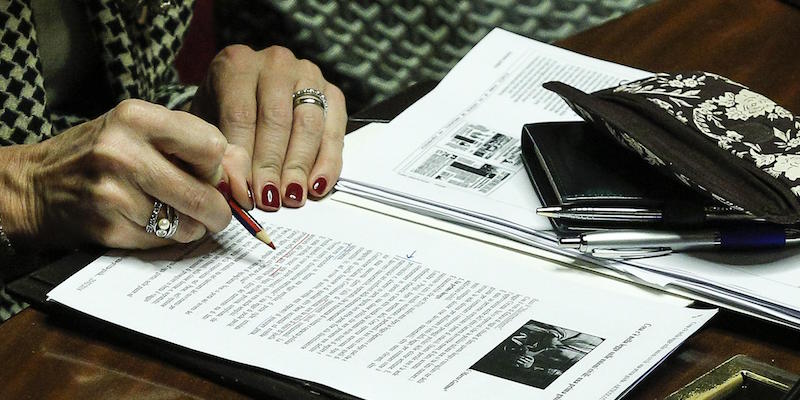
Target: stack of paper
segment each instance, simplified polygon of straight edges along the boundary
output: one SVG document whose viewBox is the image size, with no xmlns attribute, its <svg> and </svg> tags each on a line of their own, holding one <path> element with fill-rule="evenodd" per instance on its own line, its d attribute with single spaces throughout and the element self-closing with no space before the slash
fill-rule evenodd
<svg viewBox="0 0 800 400">
<path fill-rule="evenodd" d="M 691 253 L 627 262 L 602 260 L 558 248 L 549 221 L 534 214 L 540 204 L 521 164 L 519 140 L 523 123 L 580 119 L 555 95 L 540 87 L 543 82 L 559 80 L 588 92 L 651 75 L 646 72 L 581 55 L 497 29 L 477 44 L 432 92 L 410 107 L 389 124 L 369 126 L 346 137 L 345 167 L 337 189 L 342 191 L 473 228 L 629 275 L 636 280 L 794 327 L 800 328 L 800 270 L 800 249 L 746 253 Z"/>
<path fill-rule="evenodd" d="M 253 213 L 265 221 L 278 250 L 272 251 L 234 222 L 223 232 L 193 244 L 151 251 L 109 252 L 49 293 L 50 299 L 120 326 L 210 355 L 263 368 L 309 382 L 310 391 L 322 385 L 368 399 L 482 399 L 495 397 L 537 399 L 613 399 L 621 396 L 714 315 L 714 310 L 687 309 L 677 298 L 659 296 L 626 284 L 516 252 L 326 199 L 295 210 L 285 209 L 275 214 Z"/>
</svg>

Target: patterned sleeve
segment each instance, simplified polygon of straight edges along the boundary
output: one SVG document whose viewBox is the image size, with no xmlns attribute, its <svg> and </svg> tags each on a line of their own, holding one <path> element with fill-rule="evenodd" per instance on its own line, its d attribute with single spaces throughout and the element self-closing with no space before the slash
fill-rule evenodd
<svg viewBox="0 0 800 400">
<path fill-rule="evenodd" d="M 165 106 L 171 109 L 179 109 L 193 98 L 197 90 L 197 86 L 191 85 L 184 85 L 176 82 L 171 84 L 162 85 L 156 90 L 155 95 L 154 102 Z"/>
</svg>

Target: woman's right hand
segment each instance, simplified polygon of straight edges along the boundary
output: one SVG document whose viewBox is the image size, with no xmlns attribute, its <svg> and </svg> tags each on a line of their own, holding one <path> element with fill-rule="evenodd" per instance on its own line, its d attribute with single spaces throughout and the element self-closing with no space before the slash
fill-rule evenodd
<svg viewBox="0 0 800 400">
<path fill-rule="evenodd" d="M 125 100 L 113 109 L 95 120 L 76 126 L 45 142 L 2 149 L 4 158 L 8 160 L 2 179 L 4 204 L 0 206 L 3 227 L 16 247 L 64 247 L 87 243 L 95 243 L 114 248 L 149 248 L 176 242 L 189 242 L 203 237 L 207 231 L 218 232 L 227 226 L 232 215 L 225 199 L 214 186 L 221 175 L 221 163 L 227 147 L 226 139 L 216 127 L 186 112 L 172 110 L 140 100 Z M 180 212 L 179 228 L 171 239 L 164 239 L 145 231 L 156 199 Z"/>
</svg>

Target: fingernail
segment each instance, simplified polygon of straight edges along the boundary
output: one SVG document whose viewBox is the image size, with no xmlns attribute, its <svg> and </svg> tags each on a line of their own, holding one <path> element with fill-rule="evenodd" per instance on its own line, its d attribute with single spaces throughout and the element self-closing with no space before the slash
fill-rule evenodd
<svg viewBox="0 0 800 400">
<path fill-rule="evenodd" d="M 264 187 L 262 191 L 262 203 L 265 207 L 274 208 L 276 209 L 280 207 L 280 198 L 278 190 L 276 186 L 271 183 L 267 183 Z"/>
<path fill-rule="evenodd" d="M 299 203 L 303 201 L 303 189 L 301 185 L 297 183 L 292 183 L 287 186 L 286 191 L 287 197 Z"/>
<path fill-rule="evenodd" d="M 227 201 L 231 196 L 231 192 L 230 187 L 226 181 L 222 180 L 217 184 L 217 188 L 219 192 L 223 194 Z"/>
<path fill-rule="evenodd" d="M 255 204 L 254 202 L 252 190 L 251 186 L 249 182 L 247 182 L 247 192 L 248 198 L 250 202 L 250 205 L 254 205 Z"/>
<path fill-rule="evenodd" d="M 312 188 L 316 194 L 321 196 L 322 194 L 325 190 L 327 186 L 327 180 L 323 177 L 318 177 L 314 183 L 313 182 Z"/>
</svg>

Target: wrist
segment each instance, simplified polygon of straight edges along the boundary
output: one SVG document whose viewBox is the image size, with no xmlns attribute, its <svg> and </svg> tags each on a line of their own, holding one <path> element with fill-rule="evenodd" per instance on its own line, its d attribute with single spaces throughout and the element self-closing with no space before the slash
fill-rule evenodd
<svg viewBox="0 0 800 400">
<path fill-rule="evenodd" d="M 37 197 L 32 182 L 31 170 L 39 155 L 36 143 L 29 145 L 15 145 L 0 148 L 0 162 L 4 167 L 0 172 L 0 222 L 4 234 L 14 248 L 32 247 L 32 243 L 39 235 L 41 230 L 39 221 L 41 220 L 36 210 Z M 0 246 L 8 244 L 0 241 Z"/>
</svg>

